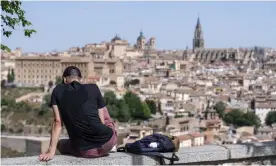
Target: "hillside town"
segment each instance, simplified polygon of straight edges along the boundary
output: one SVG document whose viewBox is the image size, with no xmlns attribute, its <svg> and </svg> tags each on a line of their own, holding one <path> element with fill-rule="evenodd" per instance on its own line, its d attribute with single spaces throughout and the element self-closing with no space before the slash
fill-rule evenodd
<svg viewBox="0 0 276 166">
<path fill-rule="evenodd" d="M 1 52 L 1 88 L 40 88 L 44 90 L 38 93 L 32 92 L 16 98 L 15 102 L 25 102 L 35 104 L 44 104 L 44 96 L 51 93 L 64 69 L 69 66 L 77 66 L 83 74 L 82 83 L 94 83 L 99 86 L 103 96 L 115 94 L 116 100 L 120 101 L 125 98 L 125 94 L 130 93 L 137 95 L 142 102 L 153 103 L 149 108 L 151 112 L 149 117 L 131 121 L 121 120 L 115 113 L 115 108 L 107 103 L 111 115 L 116 122 L 118 133 L 118 146 L 140 139 L 155 132 L 177 136 L 180 140 L 180 147 L 199 146 L 209 144 L 233 144 L 242 142 L 262 142 L 276 140 L 276 48 L 270 48 L 253 46 L 249 48 L 242 47 L 238 48 L 206 48 L 203 33 L 203 28 L 198 17 L 195 28 L 192 48 L 183 46 L 184 50 L 160 50 L 156 48 L 157 39 L 141 32 L 137 34 L 136 45 L 131 45 L 128 41 L 121 38 L 119 34 L 114 36 L 109 42 L 87 44 L 82 47 L 72 47 L 63 52 L 54 51 L 47 53 L 25 53 L 19 48 L 10 52 Z M 48 130 L 44 132 L 22 130 L 21 134 L 46 134 Z M 1 116 L 2 125 L 11 123 L 8 117 Z M 3 113 L 2 103 L 0 108 Z"/>
</svg>

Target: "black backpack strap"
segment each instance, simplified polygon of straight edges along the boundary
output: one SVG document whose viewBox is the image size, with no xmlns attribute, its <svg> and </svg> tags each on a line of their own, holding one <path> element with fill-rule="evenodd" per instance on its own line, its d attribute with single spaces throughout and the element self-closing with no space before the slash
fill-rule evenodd
<svg viewBox="0 0 276 166">
<path fill-rule="evenodd" d="M 172 155 L 170 162 L 170 165 L 173 165 L 174 163 L 174 161 L 179 161 L 179 157 L 175 154 L 175 151 Z"/>
<path fill-rule="evenodd" d="M 175 161 L 179 161 L 179 159 L 177 155 L 176 156 L 175 151 L 172 155 L 172 157 L 167 157 L 162 154 L 158 152 L 141 152 L 137 153 L 139 152 L 133 153 L 135 152 L 129 152 L 131 153 L 141 155 L 149 156 L 158 157 L 160 159 L 159 163 L 160 161 L 160 165 L 167 165 L 164 159 L 166 159 L 170 161 L 170 165 L 173 165 Z M 119 147 L 118 149 L 117 147 L 117 152 L 127 152 L 127 149 L 124 147 Z"/>
<path fill-rule="evenodd" d="M 179 161 L 179 160 L 178 156 L 174 153 L 173 152 L 172 157 L 167 157 L 162 154 L 158 152 L 146 152 L 142 153 L 138 153 L 142 155 L 151 156 L 158 157 L 160 160 L 160 165 L 166 165 L 166 163 L 164 159 L 166 159 L 170 161 L 170 165 L 173 165 L 175 161 Z"/>
<path fill-rule="evenodd" d="M 117 147 L 117 152 L 127 152 L 127 149 L 124 147 L 119 147 L 118 149 Z"/>
</svg>

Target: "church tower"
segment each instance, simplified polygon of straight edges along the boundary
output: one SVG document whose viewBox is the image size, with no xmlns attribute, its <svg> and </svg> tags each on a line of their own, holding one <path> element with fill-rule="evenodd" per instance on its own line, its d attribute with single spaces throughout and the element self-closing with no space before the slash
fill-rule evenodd
<svg viewBox="0 0 276 166">
<path fill-rule="evenodd" d="M 193 48 L 194 52 L 197 48 L 204 48 L 204 43 L 203 34 L 201 26 L 199 17 L 198 17 L 196 26 L 194 34 L 193 44 Z"/>
<path fill-rule="evenodd" d="M 146 39 L 143 34 L 143 33 L 141 29 L 139 37 L 137 39 L 137 48 L 141 50 L 145 49 L 146 41 Z"/>
</svg>

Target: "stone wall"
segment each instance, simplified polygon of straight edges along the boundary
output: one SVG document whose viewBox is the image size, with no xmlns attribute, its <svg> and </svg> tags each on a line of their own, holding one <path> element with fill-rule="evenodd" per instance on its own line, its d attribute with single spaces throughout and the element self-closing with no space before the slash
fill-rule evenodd
<svg viewBox="0 0 276 166">
<path fill-rule="evenodd" d="M 257 165 L 276 165 L 276 141 L 271 141 L 273 142 L 240 144 L 219 146 L 220 145 L 208 145 L 196 147 L 186 148 L 181 148 L 177 154 L 177 156 L 181 159 L 173 164 L 182 165 L 238 165 L 242 164 Z M 70 156 L 56 155 L 54 159 L 46 163 L 39 162 L 37 156 L 16 158 L 6 158 L 2 159 L 2 165 L 35 165 L 39 164 L 56 165 L 87 165 L 91 164 L 96 165 L 159 165 L 159 161 L 158 159 L 146 156 L 136 155 L 125 153 L 115 152 L 105 157 L 92 159 L 78 158 Z M 165 156 L 171 156 L 171 153 L 164 153 Z M 166 160 L 167 164 L 170 163 Z"/>
</svg>

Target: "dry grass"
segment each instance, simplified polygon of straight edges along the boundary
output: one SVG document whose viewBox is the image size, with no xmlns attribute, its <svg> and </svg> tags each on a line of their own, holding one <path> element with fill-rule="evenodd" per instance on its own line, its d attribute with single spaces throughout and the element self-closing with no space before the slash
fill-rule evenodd
<svg viewBox="0 0 276 166">
<path fill-rule="evenodd" d="M 25 156 L 24 153 L 19 153 L 21 152 L 14 151 L 8 148 L 2 147 L 1 148 L 1 158 L 5 158 L 16 157 L 24 157 Z"/>
<path fill-rule="evenodd" d="M 44 91 L 40 88 L 2 88 L 1 91 L 1 97 L 4 98 L 8 99 L 12 99 L 16 100 L 15 99 L 20 97 L 29 93 L 36 92 L 42 92 Z"/>
</svg>

